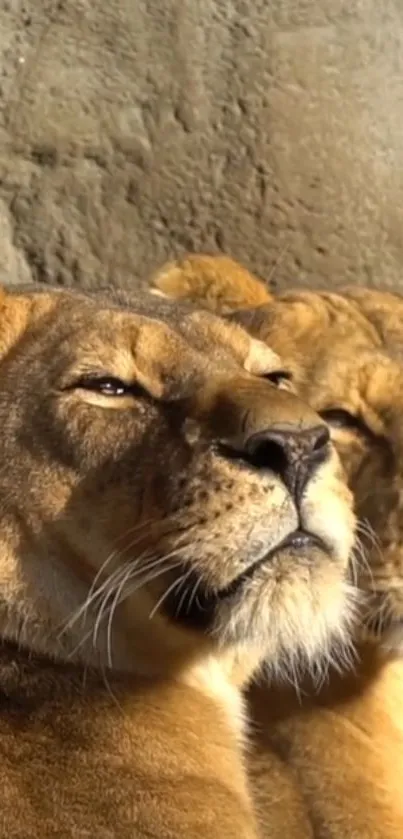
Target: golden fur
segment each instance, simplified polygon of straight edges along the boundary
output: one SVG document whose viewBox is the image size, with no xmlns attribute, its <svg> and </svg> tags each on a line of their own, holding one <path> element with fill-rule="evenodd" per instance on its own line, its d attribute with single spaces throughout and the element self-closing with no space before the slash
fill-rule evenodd
<svg viewBox="0 0 403 839">
<path fill-rule="evenodd" d="M 342 644 L 351 612 L 350 588 L 345 576 L 355 526 L 348 492 L 319 417 L 283 387 L 276 355 L 234 323 L 145 295 L 133 301 L 123 294 L 91 296 L 67 291 L 28 289 L 0 293 L 0 513 L 0 673 L 1 815 L 9 838 L 106 836 L 168 839 L 206 835 L 223 839 L 254 839 L 256 832 L 243 764 L 243 705 L 240 688 L 266 656 L 274 667 L 325 652 L 334 637 Z M 279 465 L 272 465 L 265 448 L 269 435 L 285 424 L 301 463 L 310 464 L 303 495 L 286 483 Z M 305 544 L 290 537 L 301 526 L 313 535 Z"/>
<path fill-rule="evenodd" d="M 327 839 L 382 839 L 403 836 L 403 495 L 403 298 L 391 293 L 349 288 L 339 293 L 294 290 L 274 297 L 266 290 L 266 302 L 262 305 L 263 284 L 250 274 L 244 284 L 239 266 L 226 262 L 224 267 L 212 257 L 194 257 L 190 274 L 186 259 L 183 263 L 182 297 L 186 297 L 190 286 L 192 299 L 216 311 L 242 309 L 231 316 L 255 337 L 268 342 L 291 371 L 298 391 L 329 423 L 356 499 L 356 505 L 361 521 L 362 546 L 367 560 L 360 563 L 359 582 L 367 597 L 358 639 L 358 659 L 355 671 L 344 675 L 331 671 L 329 684 L 318 693 L 308 678 L 297 695 L 293 688 L 253 687 L 250 698 L 255 728 L 255 748 L 249 764 L 264 836 Z M 161 293 L 176 297 L 181 284 L 178 266 L 174 274 L 164 270 L 155 282 Z"/>
</svg>

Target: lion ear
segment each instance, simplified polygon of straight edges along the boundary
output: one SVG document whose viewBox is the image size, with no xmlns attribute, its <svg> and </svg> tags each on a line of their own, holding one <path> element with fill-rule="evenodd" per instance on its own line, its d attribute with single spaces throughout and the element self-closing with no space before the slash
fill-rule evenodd
<svg viewBox="0 0 403 839">
<path fill-rule="evenodd" d="M 187 300 L 200 303 L 205 308 L 218 313 L 226 313 L 241 309 L 256 307 L 272 301 L 272 297 L 264 284 L 254 276 L 244 267 L 229 257 L 223 255 L 213 256 L 196 254 L 187 256 L 182 259 L 165 264 L 152 279 L 153 293 L 170 298 Z"/>
</svg>

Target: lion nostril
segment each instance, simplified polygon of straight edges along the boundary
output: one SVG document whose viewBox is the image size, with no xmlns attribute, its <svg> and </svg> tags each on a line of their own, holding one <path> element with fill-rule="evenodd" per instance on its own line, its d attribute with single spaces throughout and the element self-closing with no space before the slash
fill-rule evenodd
<svg viewBox="0 0 403 839">
<path fill-rule="evenodd" d="M 253 442 L 248 448 L 248 460 L 251 465 L 261 469 L 268 468 L 277 473 L 281 474 L 286 470 L 288 461 L 286 454 L 281 445 L 276 442 L 263 440 L 263 441 L 258 440 Z"/>
<path fill-rule="evenodd" d="M 307 482 L 312 475 L 316 466 L 326 458 L 330 439 L 329 429 L 325 426 L 319 425 L 308 429 L 301 429 L 285 426 L 277 426 L 260 433 L 252 435 L 246 442 L 243 454 L 244 459 L 257 469 L 269 469 L 280 477 L 294 496 L 300 495 Z"/>
</svg>

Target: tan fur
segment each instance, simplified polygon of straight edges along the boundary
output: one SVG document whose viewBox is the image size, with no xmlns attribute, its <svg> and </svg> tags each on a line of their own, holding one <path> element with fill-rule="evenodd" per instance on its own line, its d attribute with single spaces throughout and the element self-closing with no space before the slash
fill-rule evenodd
<svg viewBox="0 0 403 839">
<path fill-rule="evenodd" d="M 209 288 L 207 306 L 222 311 L 240 307 L 232 319 L 243 324 L 254 337 L 267 341 L 293 373 L 298 390 L 331 424 L 332 434 L 347 471 L 362 522 L 361 539 L 367 560 L 359 563 L 359 584 L 369 597 L 361 619 L 368 628 L 361 633 L 355 672 L 343 676 L 331 671 L 329 685 L 317 694 L 308 679 L 299 697 L 293 688 L 253 687 L 250 697 L 255 729 L 255 746 L 250 768 L 264 836 L 311 837 L 327 839 L 382 839 L 403 836 L 403 509 L 403 367 L 403 299 L 396 294 L 348 288 L 343 293 L 291 291 L 274 298 L 267 293 L 267 303 L 262 305 L 261 283 L 255 285 L 256 297 L 253 309 L 253 287 L 250 278 L 243 289 L 240 270 L 221 273 L 220 263 L 206 278 L 203 259 L 193 258 L 192 300 L 205 301 L 206 284 L 212 276 L 216 288 Z M 337 424 L 334 409 L 347 410 L 355 419 L 351 427 Z M 164 289 L 174 296 L 165 272 Z M 176 272 L 175 289 L 181 284 Z M 186 276 L 182 289 L 189 287 Z M 227 292 L 229 305 L 224 305 Z"/>
<path fill-rule="evenodd" d="M 351 614 L 350 589 L 345 577 L 354 531 L 351 497 L 342 479 L 336 455 L 326 450 L 301 499 L 294 498 L 276 470 L 249 459 L 248 439 L 284 422 L 296 434 L 318 428 L 319 417 L 293 395 L 263 378 L 276 376 L 280 360 L 264 343 L 255 341 L 238 325 L 146 295 L 132 301 L 126 295 L 93 296 L 58 290 L 19 290 L 1 295 L 0 342 L 0 634 L 0 746 L 1 815 L 8 837 L 123 837 L 254 839 L 256 830 L 243 764 L 244 708 L 240 688 L 266 656 L 275 668 L 324 653 L 334 637 L 342 644 Z M 283 539 L 297 528 L 299 522 L 323 541 L 322 548 L 279 548 Z M 94 384 L 97 375 L 122 381 L 114 396 Z"/>
<path fill-rule="evenodd" d="M 303 684 L 298 698 L 292 686 L 282 688 L 254 686 L 249 695 L 251 716 L 254 722 L 254 743 L 249 766 L 251 786 L 256 798 L 263 837 L 316 837 L 348 837 L 352 839 L 398 839 L 402 834 L 403 816 L 402 781 L 403 759 L 403 736 L 402 713 L 403 681 L 402 662 L 396 659 L 385 662 L 378 645 L 359 645 L 359 664 L 355 670 L 342 674 L 332 673 L 328 683 L 318 691 L 312 683 Z M 279 762 L 282 767 L 282 786 L 272 780 Z"/>
</svg>

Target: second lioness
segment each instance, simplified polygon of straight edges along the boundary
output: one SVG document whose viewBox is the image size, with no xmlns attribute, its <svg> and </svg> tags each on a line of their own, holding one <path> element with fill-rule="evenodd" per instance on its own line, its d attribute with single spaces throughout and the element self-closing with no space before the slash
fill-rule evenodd
<svg viewBox="0 0 403 839">
<path fill-rule="evenodd" d="M 377 534 L 373 538 L 366 524 L 362 536 L 368 560 L 360 565 L 359 581 L 368 598 L 357 638 L 359 655 L 355 670 L 347 675 L 332 673 L 329 683 L 318 692 L 307 679 L 299 696 L 293 689 L 255 688 L 250 695 L 256 732 L 255 749 L 250 768 L 266 837 L 300 837 L 394 839 L 403 835 L 403 799 L 400 786 L 403 773 L 403 514 L 401 501 L 403 481 L 403 439 L 401 418 L 403 409 L 403 298 L 396 294 L 351 288 L 339 293 L 294 290 L 273 297 L 259 280 L 227 257 L 195 256 L 164 267 L 155 282 L 164 294 L 191 299 L 217 311 L 234 312 L 233 319 L 276 349 L 292 370 L 295 385 L 328 422 L 355 493 L 359 514 Z"/>
</svg>

